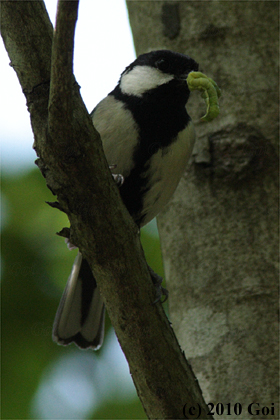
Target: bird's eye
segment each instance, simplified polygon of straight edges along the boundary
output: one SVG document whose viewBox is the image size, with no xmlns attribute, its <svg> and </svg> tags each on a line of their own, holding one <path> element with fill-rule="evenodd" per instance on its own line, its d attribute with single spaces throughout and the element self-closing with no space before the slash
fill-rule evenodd
<svg viewBox="0 0 280 420">
<path fill-rule="evenodd" d="M 168 60 L 164 59 L 159 59 L 156 63 L 156 67 L 160 70 L 164 72 L 167 72 L 169 70 L 170 64 Z"/>
</svg>

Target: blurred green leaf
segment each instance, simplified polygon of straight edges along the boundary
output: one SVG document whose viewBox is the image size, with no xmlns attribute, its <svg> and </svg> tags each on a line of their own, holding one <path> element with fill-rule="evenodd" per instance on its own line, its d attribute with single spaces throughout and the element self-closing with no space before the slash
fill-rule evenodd
<svg viewBox="0 0 280 420">
<path fill-rule="evenodd" d="M 66 348 L 58 346 L 52 342 L 51 333 L 52 325 L 61 294 L 67 280 L 77 251 L 69 252 L 62 238 L 54 234 L 69 224 L 66 215 L 48 206 L 44 201 L 54 201 L 55 199 L 47 188 L 39 170 L 35 169 L 30 172 L 15 176 L 2 174 L 3 217 L 1 261 L 2 265 L 2 418 L 11 419 L 30 419 L 31 403 L 46 371 L 58 357 L 71 351 L 72 347 Z M 111 401 L 99 407 L 98 411 L 93 414 L 93 418 L 136 418 L 146 418 L 140 401 L 136 399 L 131 403 L 131 399 L 126 402 Z M 148 262 L 155 271 L 163 276 L 159 239 L 146 228 L 140 235 Z M 107 329 L 111 327 L 107 319 Z M 97 354 L 102 357 L 102 349 Z"/>
</svg>

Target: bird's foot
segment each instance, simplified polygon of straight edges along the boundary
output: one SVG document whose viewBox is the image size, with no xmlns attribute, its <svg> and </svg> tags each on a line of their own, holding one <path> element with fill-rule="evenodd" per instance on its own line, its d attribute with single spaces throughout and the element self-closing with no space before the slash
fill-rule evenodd
<svg viewBox="0 0 280 420">
<path fill-rule="evenodd" d="M 168 290 L 161 286 L 163 280 L 161 276 L 160 276 L 156 273 L 154 271 L 150 266 L 148 266 L 151 277 L 156 290 L 156 298 L 154 302 L 155 303 L 160 302 L 163 295 L 164 297 L 164 298 L 162 302 L 163 303 L 167 300 L 168 296 Z"/>
<path fill-rule="evenodd" d="M 122 186 L 124 182 L 124 178 L 123 175 L 119 174 L 112 174 L 112 176 L 118 187 Z M 117 167 L 116 163 L 115 165 L 109 165 L 109 169 L 111 170 L 116 168 Z"/>
<path fill-rule="evenodd" d="M 112 174 L 112 176 L 118 187 L 122 186 L 122 185 L 124 182 L 124 177 L 120 174 Z"/>
<path fill-rule="evenodd" d="M 76 246 L 71 243 L 69 238 L 65 238 L 65 242 L 69 250 L 71 251 L 77 248 L 77 246 Z"/>
</svg>

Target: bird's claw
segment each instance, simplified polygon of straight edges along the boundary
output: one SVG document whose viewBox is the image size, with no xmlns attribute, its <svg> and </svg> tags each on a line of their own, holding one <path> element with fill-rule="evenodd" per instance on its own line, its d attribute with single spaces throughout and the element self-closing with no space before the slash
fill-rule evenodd
<svg viewBox="0 0 280 420">
<path fill-rule="evenodd" d="M 124 182 L 124 178 L 123 175 L 119 174 L 112 174 L 112 176 L 118 187 L 122 186 Z M 115 164 L 113 165 L 109 165 L 109 169 L 111 170 L 116 168 L 118 166 Z"/>
<path fill-rule="evenodd" d="M 160 301 L 163 303 L 168 299 L 168 294 L 169 294 L 168 290 L 160 285 L 156 290 L 156 298 L 153 303 L 155 304 L 156 303 Z M 164 296 L 163 300 L 161 300 L 162 298 L 162 296 Z"/>
<path fill-rule="evenodd" d="M 163 303 L 167 300 L 168 296 L 168 290 L 161 286 L 163 280 L 161 276 L 160 276 L 156 273 L 154 271 L 151 267 L 148 266 L 151 277 L 154 285 L 156 289 L 156 298 L 154 302 L 153 301 L 154 304 L 160 301 L 161 301 L 162 296 L 164 296 L 164 298 L 162 302 Z"/>
<path fill-rule="evenodd" d="M 120 187 L 124 182 L 124 177 L 120 174 L 112 174 L 112 176 L 114 180 L 115 181 L 117 186 Z"/>
<path fill-rule="evenodd" d="M 71 243 L 69 238 L 65 238 L 65 242 L 69 250 L 71 251 L 77 248 L 76 246 Z"/>
</svg>

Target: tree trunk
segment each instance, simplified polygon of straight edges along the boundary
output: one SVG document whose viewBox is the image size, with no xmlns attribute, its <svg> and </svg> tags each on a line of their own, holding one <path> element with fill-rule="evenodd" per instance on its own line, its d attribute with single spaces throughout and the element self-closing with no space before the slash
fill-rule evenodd
<svg viewBox="0 0 280 420">
<path fill-rule="evenodd" d="M 181 345 L 191 363 L 203 391 L 206 401 L 214 404 L 213 413 L 219 418 L 278 418 L 278 270 L 278 159 L 277 155 L 278 131 L 278 2 L 218 2 L 195 2 L 127 1 L 137 54 L 164 48 L 188 54 L 200 63 L 200 70 L 216 81 L 222 90 L 220 117 L 210 124 L 198 121 L 204 112 L 203 101 L 194 93 L 187 107 L 196 127 L 197 139 L 192 159 L 172 201 L 158 219 L 159 230 L 169 297 L 170 319 Z M 224 415 L 219 415 L 222 409 L 217 403 L 224 404 Z"/>
</svg>

